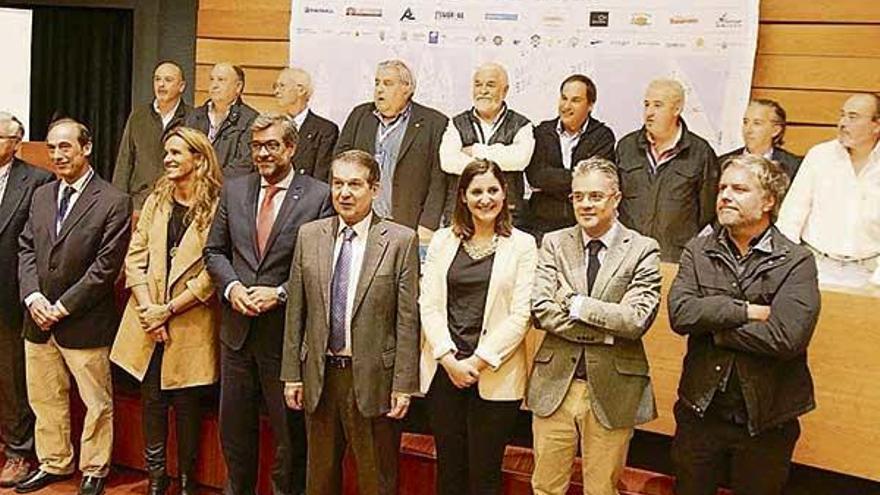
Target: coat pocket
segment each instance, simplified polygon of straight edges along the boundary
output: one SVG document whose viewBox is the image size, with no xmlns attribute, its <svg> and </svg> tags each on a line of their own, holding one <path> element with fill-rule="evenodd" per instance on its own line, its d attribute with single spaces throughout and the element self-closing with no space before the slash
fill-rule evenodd
<svg viewBox="0 0 880 495">
<path fill-rule="evenodd" d="M 649 376 L 649 364 L 643 359 L 621 358 L 614 358 L 614 365 L 617 372 L 622 375 Z"/>
<path fill-rule="evenodd" d="M 551 362 L 553 355 L 553 350 L 547 349 L 542 347 L 536 354 L 534 358 L 534 363 L 541 363 L 545 364 Z"/>
</svg>

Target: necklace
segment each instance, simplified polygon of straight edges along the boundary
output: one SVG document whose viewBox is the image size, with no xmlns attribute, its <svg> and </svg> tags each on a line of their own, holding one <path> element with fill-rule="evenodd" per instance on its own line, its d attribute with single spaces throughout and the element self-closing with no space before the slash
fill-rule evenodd
<svg viewBox="0 0 880 495">
<path fill-rule="evenodd" d="M 498 243 L 498 239 L 497 235 L 493 235 L 492 240 L 488 243 L 480 245 L 474 244 L 471 239 L 464 241 L 463 246 L 467 254 L 474 260 L 479 260 L 491 255 L 496 251 Z"/>
</svg>

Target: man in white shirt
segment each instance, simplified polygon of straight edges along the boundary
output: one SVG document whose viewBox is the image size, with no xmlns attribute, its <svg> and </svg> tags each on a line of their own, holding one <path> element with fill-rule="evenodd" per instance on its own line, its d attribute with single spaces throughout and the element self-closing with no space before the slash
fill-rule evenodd
<svg viewBox="0 0 880 495">
<path fill-rule="evenodd" d="M 112 181 L 116 187 L 131 195 L 135 210 L 140 210 L 155 182 L 163 172 L 163 161 L 164 151 L 162 137 L 167 130 L 182 124 L 190 108 L 181 98 L 187 85 L 183 70 L 175 61 L 162 61 L 155 67 L 153 81 L 154 99 L 151 104 L 141 105 L 132 110 L 129 116 L 121 139 Z"/>
<path fill-rule="evenodd" d="M 466 165 L 475 159 L 483 159 L 495 161 L 505 173 L 509 186 L 508 204 L 515 222 L 523 217 L 525 187 L 524 172 L 530 161 L 534 147 L 533 126 L 528 118 L 508 108 L 505 99 L 509 88 L 508 75 L 504 67 L 496 63 L 486 63 L 477 68 L 472 79 L 473 97 L 473 107 L 453 117 L 447 127 L 440 145 L 440 155 L 441 169 L 445 172 L 456 176 L 456 180 L 450 181 L 445 210 L 446 218 L 450 217 L 454 202 L 457 179 Z"/>
<path fill-rule="evenodd" d="M 825 284 L 861 287 L 869 283 L 880 286 L 880 96 L 866 93 L 852 95 L 843 105 L 839 119 L 837 139 L 818 144 L 808 152 L 784 200 L 777 223 L 778 229 L 792 240 L 806 244 L 816 254 L 820 283 Z"/>
</svg>

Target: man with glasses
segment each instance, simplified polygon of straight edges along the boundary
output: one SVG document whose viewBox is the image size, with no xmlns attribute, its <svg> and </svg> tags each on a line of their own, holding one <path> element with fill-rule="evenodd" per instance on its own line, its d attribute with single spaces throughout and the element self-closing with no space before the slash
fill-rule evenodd
<svg viewBox="0 0 880 495">
<path fill-rule="evenodd" d="M 578 163 L 573 171 L 571 200 L 578 225 L 546 234 L 543 238 L 532 299 L 532 312 L 546 335 L 536 355 L 527 393 L 527 406 L 533 413 L 533 432 L 535 464 L 531 486 L 537 495 L 567 493 L 572 464 L 579 444 L 581 449 L 584 493 L 595 495 L 617 495 L 616 485 L 624 467 L 633 427 L 656 418 L 656 410 L 642 337 L 655 319 L 660 300 L 660 250 L 656 241 L 627 228 L 617 220 L 617 208 L 621 200 L 617 172 L 613 162 L 595 157 Z"/>
<path fill-rule="evenodd" d="M 333 155 L 333 150 L 339 134 L 339 130 L 336 124 L 312 112 L 309 106 L 309 102 L 314 90 L 310 75 L 305 70 L 298 68 L 284 68 L 279 74 L 273 88 L 274 95 L 279 105 L 287 115 L 294 119 L 300 139 L 293 158 L 294 166 L 300 174 L 309 175 L 328 183 L 329 168 Z"/>
<path fill-rule="evenodd" d="M 228 180 L 224 185 L 220 201 L 204 251 L 206 266 L 222 296 L 220 431 L 222 448 L 228 471 L 227 495 L 247 495 L 255 493 L 259 453 L 258 427 L 261 401 L 265 406 L 274 437 L 275 459 L 272 469 L 273 494 L 290 495 L 303 493 L 305 480 L 305 434 L 302 413 L 289 412 L 285 406 L 280 371 L 288 277 L 296 238 L 301 224 L 333 214 L 328 185 L 308 176 L 296 173 L 291 166 L 299 138 L 293 120 L 279 114 L 262 114 L 251 125 L 250 150 L 257 172 Z"/>
<path fill-rule="evenodd" d="M 5 283 L 0 284 L 0 441 L 6 446 L 2 451 L 7 460 L 0 473 L 0 487 L 8 488 L 13 486 L 27 475 L 34 452 L 34 417 L 29 405 L 26 391 L 24 347 L 22 332 L 24 309 L 19 300 L 18 267 L 18 239 L 27 221 L 31 198 L 36 188 L 52 180 L 51 174 L 31 166 L 16 157 L 24 134 L 24 127 L 17 118 L 7 112 L 0 112 L 0 273 L 6 274 Z"/>
<path fill-rule="evenodd" d="M 807 154 L 783 202 L 776 225 L 789 238 L 810 248 L 816 256 L 820 283 L 825 284 L 861 287 L 880 284 L 880 95 L 866 93 L 853 95 L 847 99 L 841 110 L 837 138 L 814 146 Z"/>
</svg>

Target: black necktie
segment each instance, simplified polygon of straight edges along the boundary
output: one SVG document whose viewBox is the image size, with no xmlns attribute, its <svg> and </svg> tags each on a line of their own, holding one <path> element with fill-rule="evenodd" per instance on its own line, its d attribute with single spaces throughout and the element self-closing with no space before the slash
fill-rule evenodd
<svg viewBox="0 0 880 495">
<path fill-rule="evenodd" d="M 588 255 L 587 280 L 588 295 L 592 294 L 592 289 L 596 279 L 600 266 L 600 262 L 598 256 L 598 254 L 604 245 L 601 240 L 595 239 L 589 241 L 587 245 Z"/>
<path fill-rule="evenodd" d="M 58 230 L 59 230 L 67 214 L 70 200 L 75 191 L 73 187 L 67 186 L 60 186 L 64 188 L 63 189 L 61 199 L 58 207 L 56 221 L 56 225 Z"/>
</svg>

